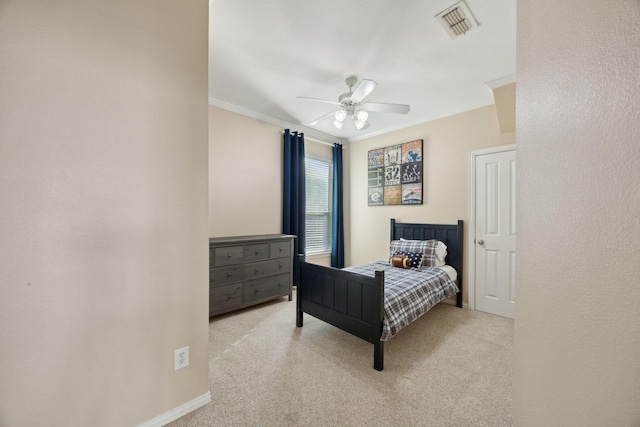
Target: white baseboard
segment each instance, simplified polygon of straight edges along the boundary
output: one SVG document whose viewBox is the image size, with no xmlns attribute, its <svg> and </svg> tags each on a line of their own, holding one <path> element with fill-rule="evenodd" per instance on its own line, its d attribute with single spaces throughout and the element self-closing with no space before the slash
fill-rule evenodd
<svg viewBox="0 0 640 427">
<path fill-rule="evenodd" d="M 211 392 L 207 391 L 208 392 L 198 397 L 158 416 L 139 425 L 138 427 L 162 427 L 179 418 L 204 406 L 212 401 Z"/>
</svg>

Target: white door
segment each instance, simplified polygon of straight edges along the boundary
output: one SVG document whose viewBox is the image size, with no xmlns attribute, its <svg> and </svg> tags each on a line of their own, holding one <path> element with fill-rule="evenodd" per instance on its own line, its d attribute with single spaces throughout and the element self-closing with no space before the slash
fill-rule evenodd
<svg viewBox="0 0 640 427">
<path fill-rule="evenodd" d="M 475 267 L 475 309 L 510 318 L 514 318 L 516 295 L 514 277 L 516 257 L 515 250 L 516 231 L 515 226 L 515 170 L 516 166 L 515 149 L 475 156 Z"/>
</svg>

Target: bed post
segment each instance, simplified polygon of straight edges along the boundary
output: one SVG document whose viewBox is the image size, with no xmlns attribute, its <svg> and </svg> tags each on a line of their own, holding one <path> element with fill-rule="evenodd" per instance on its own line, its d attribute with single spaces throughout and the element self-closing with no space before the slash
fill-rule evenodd
<svg viewBox="0 0 640 427">
<path fill-rule="evenodd" d="M 305 254 L 298 254 L 294 261 L 298 263 L 298 268 L 293 270 L 297 271 L 296 277 L 294 277 L 294 284 L 296 284 L 296 327 L 302 327 L 303 325 L 302 296 L 302 286 L 301 279 L 302 275 L 301 273 L 302 265 L 305 260 Z"/>
<path fill-rule="evenodd" d="M 390 242 L 394 240 L 395 240 L 395 220 L 396 219 L 392 218 L 390 220 Z"/>
<path fill-rule="evenodd" d="M 459 253 L 459 257 L 458 276 L 457 274 L 459 291 L 456 296 L 456 306 L 462 309 L 463 305 L 462 297 L 463 293 L 463 276 L 464 278 L 463 269 L 463 259 L 464 255 L 463 246 L 463 230 L 464 220 L 458 220 L 457 223 L 457 240 L 456 238 Z"/>
<path fill-rule="evenodd" d="M 385 285 L 384 280 L 384 272 L 376 270 L 375 273 L 375 278 L 378 285 L 379 293 L 379 312 L 378 319 L 376 319 L 377 327 L 376 334 L 374 337 L 374 369 L 381 371 L 383 370 L 384 351 L 384 342 L 380 340 L 382 333 L 382 325 L 384 314 L 384 289 Z"/>
<path fill-rule="evenodd" d="M 379 340 L 374 343 L 374 367 L 377 371 L 381 371 L 383 370 L 384 348 L 384 342 Z"/>
</svg>

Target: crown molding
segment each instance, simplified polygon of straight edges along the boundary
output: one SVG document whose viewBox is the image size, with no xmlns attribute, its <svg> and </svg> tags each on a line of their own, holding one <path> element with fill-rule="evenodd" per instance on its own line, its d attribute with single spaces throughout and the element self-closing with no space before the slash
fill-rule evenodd
<svg viewBox="0 0 640 427">
<path fill-rule="evenodd" d="M 462 109 L 452 109 L 440 112 L 439 114 L 413 121 L 399 126 L 389 127 L 354 137 L 348 138 L 338 137 L 324 133 L 300 124 L 294 124 L 226 102 L 209 97 L 209 105 L 224 109 L 229 111 L 295 131 L 304 133 L 305 135 L 318 141 L 330 144 L 337 143 L 344 144 L 363 140 L 426 123 L 432 121 L 484 107 L 493 104 L 493 102 L 485 103 L 473 106 L 467 106 Z M 515 81 L 515 76 L 509 76 L 494 80 L 491 82 L 499 82 L 496 87 L 504 86 Z"/>
<path fill-rule="evenodd" d="M 344 138 L 338 137 L 324 133 L 303 125 L 290 123 L 267 115 L 210 97 L 208 100 L 209 105 L 213 106 L 262 121 L 305 134 L 307 136 L 314 138 L 321 142 L 325 142 L 330 144 L 337 143 L 343 144 L 349 141 Z"/>
<path fill-rule="evenodd" d="M 374 132 L 368 133 L 365 135 L 355 137 L 348 139 L 349 142 L 353 142 L 367 139 L 392 132 L 398 131 L 412 127 L 417 126 L 433 121 L 444 118 L 474 110 L 475 109 L 485 107 L 493 104 L 493 101 L 471 106 L 467 106 L 462 109 L 452 109 L 443 111 L 438 114 L 417 120 L 394 127 L 388 127 Z"/>
<path fill-rule="evenodd" d="M 501 87 L 516 82 L 516 78 L 515 74 L 511 74 L 511 75 L 504 76 L 484 83 L 489 89 L 493 90 L 499 87 Z"/>
</svg>

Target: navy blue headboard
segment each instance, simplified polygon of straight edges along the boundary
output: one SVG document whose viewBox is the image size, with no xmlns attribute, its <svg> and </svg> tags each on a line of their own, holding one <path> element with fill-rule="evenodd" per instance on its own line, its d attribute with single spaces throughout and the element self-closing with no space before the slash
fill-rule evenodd
<svg viewBox="0 0 640 427">
<path fill-rule="evenodd" d="M 457 280 L 460 291 L 457 295 L 457 306 L 462 307 L 463 260 L 463 220 L 458 220 L 456 224 L 433 224 L 401 223 L 397 222 L 392 218 L 390 221 L 390 240 L 398 240 L 402 238 L 410 240 L 425 240 L 436 239 L 442 241 L 447 247 L 447 251 L 446 264 L 450 265 L 456 269 L 458 278 Z"/>
</svg>

